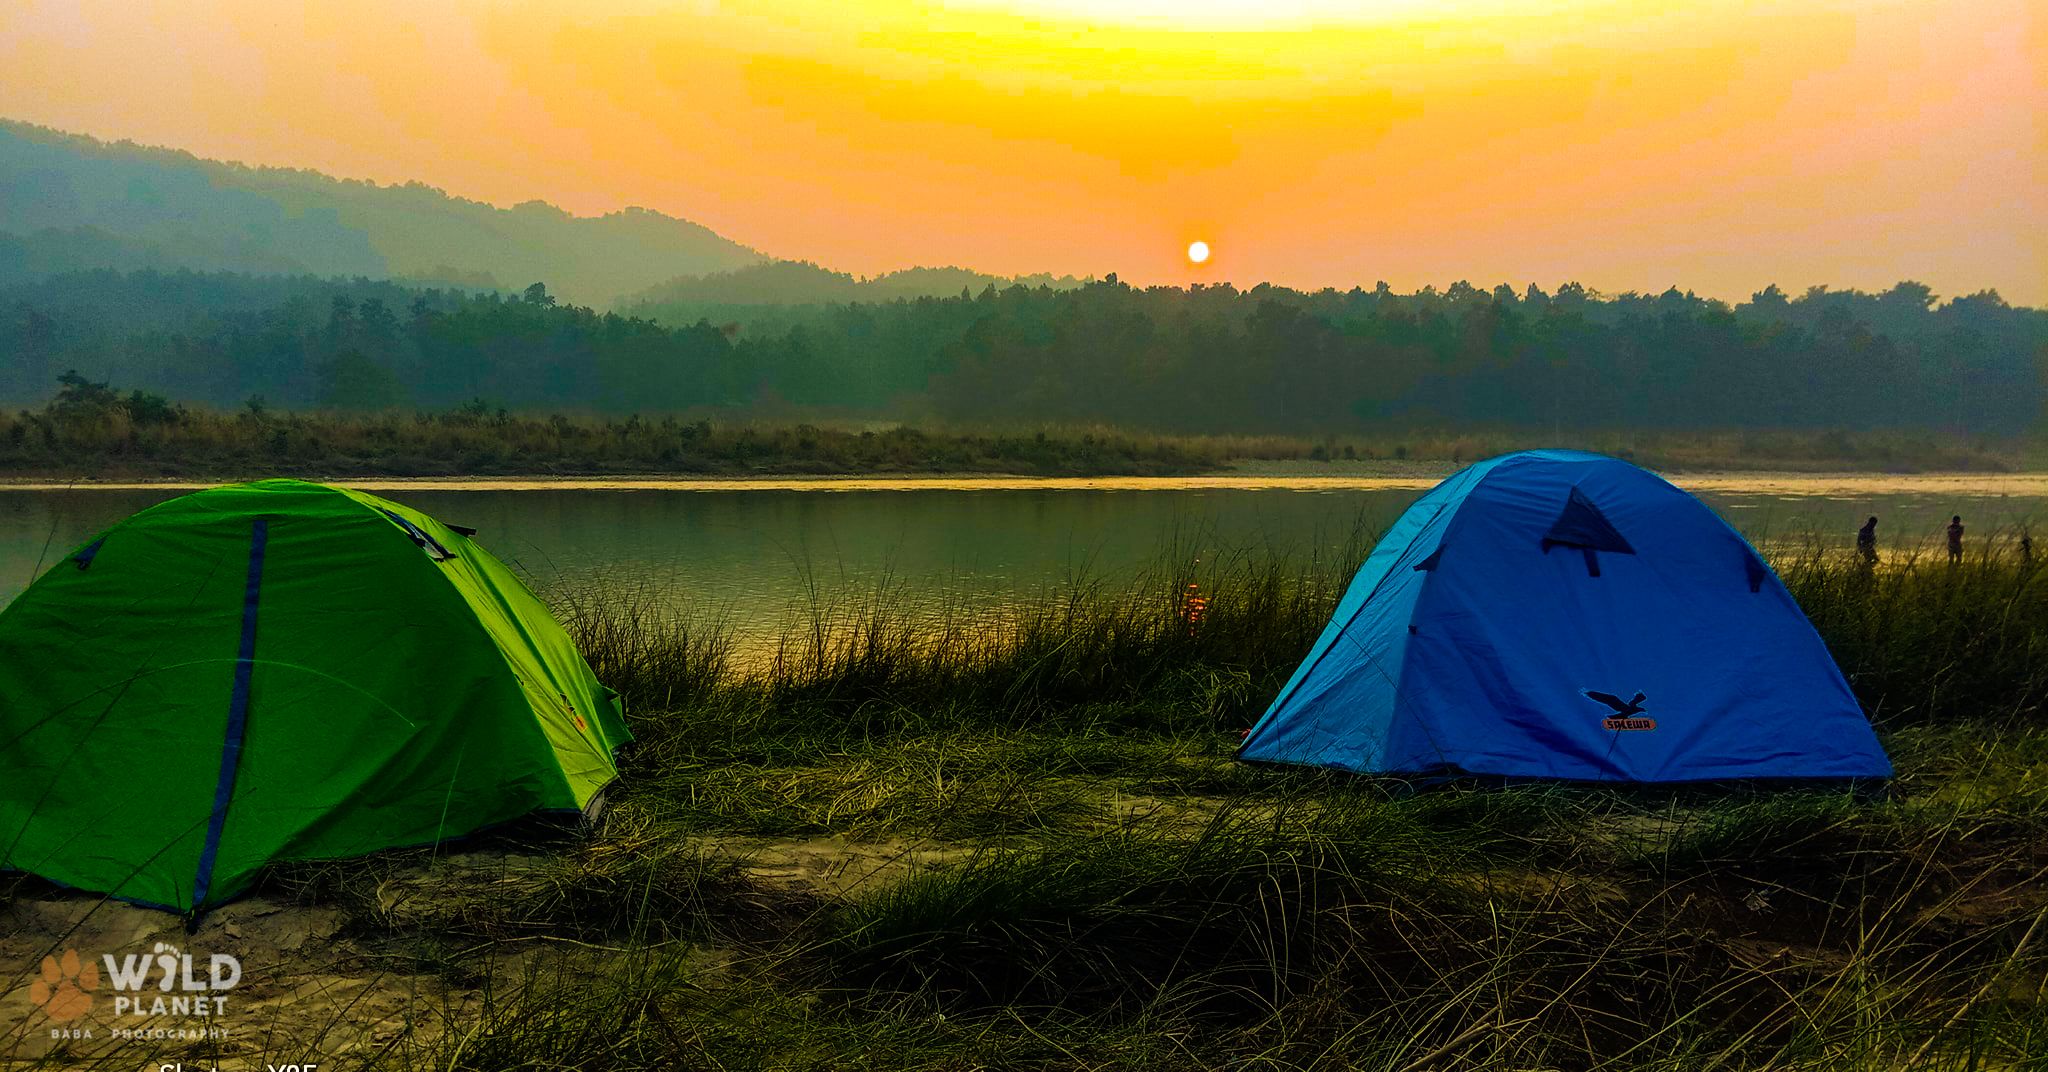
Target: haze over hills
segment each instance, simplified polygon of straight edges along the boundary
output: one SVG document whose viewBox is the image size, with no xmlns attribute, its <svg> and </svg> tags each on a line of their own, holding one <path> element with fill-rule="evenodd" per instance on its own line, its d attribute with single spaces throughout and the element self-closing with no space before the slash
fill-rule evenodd
<svg viewBox="0 0 2048 1072">
<path fill-rule="evenodd" d="M 764 255 L 686 220 L 636 207 L 596 217 L 578 217 L 538 200 L 503 209 L 416 183 L 388 187 L 295 169 L 259 168 L 203 159 L 181 151 L 110 142 L 0 119 L 0 284 L 82 269 L 185 268 L 275 274 L 409 279 L 474 287 L 517 289 L 539 279 L 569 299 L 598 306 L 681 275 L 727 271 L 764 261 Z"/>
<path fill-rule="evenodd" d="M 772 309 L 923 298 L 951 297 L 1019 285 L 1071 291 L 1094 280 L 1043 273 L 1014 277 L 1002 277 L 958 267 L 914 267 L 863 279 L 804 261 L 771 261 L 727 271 L 677 278 L 620 300 L 617 311 L 674 324 L 689 324 L 701 319 L 758 322 Z"/>
<path fill-rule="evenodd" d="M 1087 280 L 1043 274 L 1011 278 L 955 267 L 915 267 L 864 279 L 807 262 L 775 260 L 686 220 L 634 206 L 598 217 L 577 217 L 539 200 L 501 208 L 416 183 L 393 186 L 335 178 L 309 170 L 253 167 L 201 158 L 183 151 L 96 139 L 0 118 L 0 286 L 27 283 L 79 271 L 149 269 L 396 280 L 424 284 L 513 291 L 539 280 L 564 299 L 684 323 L 752 309 L 943 296 L 1019 284 L 1071 290 Z"/>
</svg>

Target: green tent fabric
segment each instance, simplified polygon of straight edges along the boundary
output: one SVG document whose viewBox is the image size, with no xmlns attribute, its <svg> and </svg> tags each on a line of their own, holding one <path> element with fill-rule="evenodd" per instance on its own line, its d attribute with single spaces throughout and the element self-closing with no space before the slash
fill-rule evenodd
<svg viewBox="0 0 2048 1072">
<path fill-rule="evenodd" d="M 615 695 L 602 685 L 543 605 L 508 569 L 462 533 L 403 506 L 357 491 L 286 479 L 205 490 L 152 507 L 118 524 L 49 571 L 0 614 L 0 866 L 137 902 L 190 912 L 235 897 L 271 861 L 344 858 L 396 846 L 430 844 L 537 811 L 590 810 L 616 775 L 613 751 L 630 739 Z"/>
</svg>

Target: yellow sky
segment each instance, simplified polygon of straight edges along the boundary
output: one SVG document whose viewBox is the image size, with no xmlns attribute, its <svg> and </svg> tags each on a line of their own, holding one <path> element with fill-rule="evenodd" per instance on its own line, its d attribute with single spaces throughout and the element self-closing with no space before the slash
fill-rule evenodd
<svg viewBox="0 0 2048 1072">
<path fill-rule="evenodd" d="M 958 264 L 999 272 L 1121 273 L 1132 280 L 1353 285 L 1582 281 L 1603 290 L 1683 288 L 1738 298 L 1770 282 L 1880 288 L 1910 276 L 1949 294 L 1996 286 L 2011 299 L 2048 305 L 2048 12 L 2041 0 L 1625 2 L 1618 0 L 982 0 L 955 3 L 456 0 L 9 0 L 0 14 L 0 115 L 254 163 L 293 165 L 386 182 L 417 179 L 498 204 L 540 197 L 585 214 L 636 203 L 692 219 L 762 250 L 867 274 L 914 264 Z M 1197 237 L 1216 254 L 1198 270 L 1181 253 Z"/>
</svg>

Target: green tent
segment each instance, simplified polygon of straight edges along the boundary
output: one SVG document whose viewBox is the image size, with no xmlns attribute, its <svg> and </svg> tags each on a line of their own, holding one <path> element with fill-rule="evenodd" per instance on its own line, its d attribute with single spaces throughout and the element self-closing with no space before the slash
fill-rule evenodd
<svg viewBox="0 0 2048 1072">
<path fill-rule="evenodd" d="M 617 704 L 543 606 L 509 570 L 459 530 L 369 494 L 285 479 L 198 491 L 125 519 L 48 572 L 0 614 L 0 866 L 137 902 L 190 912 L 235 897 L 270 861 L 341 858 L 397 846 L 429 844 L 537 811 L 590 811 L 616 773 L 612 751 L 630 739 Z"/>
</svg>

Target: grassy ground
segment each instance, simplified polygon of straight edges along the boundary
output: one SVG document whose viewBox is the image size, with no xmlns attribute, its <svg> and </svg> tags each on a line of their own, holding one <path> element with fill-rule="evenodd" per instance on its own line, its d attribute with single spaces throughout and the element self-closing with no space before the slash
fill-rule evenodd
<svg viewBox="0 0 2048 1072">
<path fill-rule="evenodd" d="M 843 423 L 781 424 L 518 415 L 476 407 L 441 414 L 218 412 L 114 400 L 0 414 L 0 477 L 23 479 L 230 479 L 282 475 L 331 478 L 377 476 L 528 476 L 995 473 L 1033 475 L 1181 475 L 1215 471 L 1235 463 L 1465 463 L 1514 449 L 1563 446 L 1598 450 L 1665 470 L 2014 471 L 2041 463 L 2033 443 L 1902 432 L 1716 431 L 1649 432 L 1524 429 L 1378 429 L 1340 436 L 1171 436 L 1108 428 L 868 428 Z"/>
<path fill-rule="evenodd" d="M 1878 719 L 1901 776 L 1888 790 L 1449 788 L 1423 792 L 1323 772 L 1250 769 L 1229 759 L 1233 746 L 1326 619 L 1349 564 L 1220 556 L 1121 588 L 1080 588 L 1004 624 L 932 633 L 877 600 L 825 607 L 770 667 L 739 673 L 718 631 L 694 629 L 627 593 L 562 609 L 602 677 L 627 694 L 639 738 L 603 830 L 589 839 L 519 831 L 454 854 L 414 852 L 274 873 L 257 900 L 330 919 L 336 966 L 414 996 L 402 1028 L 365 1037 L 344 1067 L 453 1070 L 726 1068 L 1021 1069 L 2048 1069 L 2048 727 L 2038 713 L 2048 667 L 2048 573 L 2003 554 L 1949 566 L 1907 559 L 1867 574 L 1838 556 L 1792 553 L 1778 564 Z M 356 1014 L 324 1006 L 319 1024 L 281 1014 L 274 1029 L 290 1038 Z M 1194 580 L 1211 602 L 1192 630 L 1181 596 Z M 132 1050 L 96 1066 L 134 1067 Z M 22 887 L 17 902 L 61 895 Z"/>
</svg>

